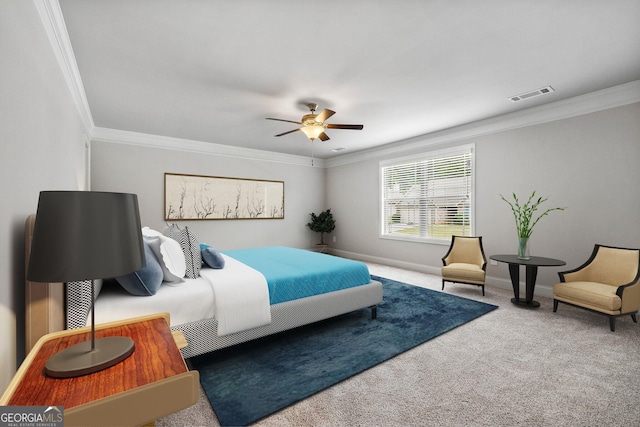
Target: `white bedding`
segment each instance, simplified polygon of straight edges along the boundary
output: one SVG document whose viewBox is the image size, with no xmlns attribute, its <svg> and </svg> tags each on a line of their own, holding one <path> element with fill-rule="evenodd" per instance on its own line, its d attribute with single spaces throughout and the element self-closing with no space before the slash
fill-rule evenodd
<svg viewBox="0 0 640 427">
<path fill-rule="evenodd" d="M 95 302 L 95 323 L 102 323 L 161 312 L 168 312 L 170 316 L 171 326 L 180 325 L 214 317 L 218 320 L 218 335 L 221 336 L 269 324 L 271 320 L 268 286 L 263 275 L 250 267 L 223 254 L 226 266 L 222 269 L 201 268 L 201 277 L 194 279 L 187 279 L 177 284 L 164 282 L 154 296 L 132 296 L 115 283 L 110 286 L 104 286 Z"/>
<path fill-rule="evenodd" d="M 162 312 L 170 312 L 170 321 L 172 326 L 213 317 L 215 313 L 212 302 L 214 298 L 212 288 L 208 280 L 203 277 L 193 279 L 186 279 L 177 286 L 169 286 L 166 282 L 162 284 L 155 296 L 133 296 L 122 289 L 117 283 L 112 283 L 110 287 L 104 286 L 95 302 L 95 323 L 100 323 Z"/>
<path fill-rule="evenodd" d="M 218 325 L 217 335 L 221 336 L 265 325 L 271 323 L 271 317 L 268 286 L 265 278 L 261 273 L 235 259 L 222 254 L 225 260 L 225 267 L 221 269 L 202 269 L 200 275 L 207 278 L 214 288 L 214 309 Z"/>
</svg>

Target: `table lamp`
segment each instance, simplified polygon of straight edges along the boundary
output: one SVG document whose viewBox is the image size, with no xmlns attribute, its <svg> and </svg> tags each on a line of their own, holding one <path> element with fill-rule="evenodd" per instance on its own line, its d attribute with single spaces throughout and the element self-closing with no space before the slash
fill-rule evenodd
<svg viewBox="0 0 640 427">
<path fill-rule="evenodd" d="M 44 191 L 40 193 L 32 241 L 32 245 L 27 275 L 28 281 L 41 282 L 91 281 L 92 300 L 95 300 L 94 287 L 95 280 L 114 277 L 131 273 L 145 267 L 145 260 L 137 198 L 134 194 L 86 191 Z M 128 337 L 106 337 L 95 340 L 94 308 L 92 302 L 91 313 L 91 339 L 67 348 L 55 354 L 46 362 L 45 371 L 47 375 L 57 378 L 69 378 L 93 373 L 112 366 L 127 358 L 134 350 L 134 341 Z"/>
</svg>

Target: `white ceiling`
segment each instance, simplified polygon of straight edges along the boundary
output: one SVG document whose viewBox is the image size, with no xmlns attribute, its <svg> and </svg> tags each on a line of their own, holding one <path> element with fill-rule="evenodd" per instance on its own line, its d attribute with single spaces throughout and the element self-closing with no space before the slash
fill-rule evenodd
<svg viewBox="0 0 640 427">
<path fill-rule="evenodd" d="M 266 116 L 298 121 L 308 110 L 301 102 L 313 102 L 337 112 L 327 123 L 364 124 L 364 131 L 328 130 L 329 142 L 314 142 L 314 156 L 325 159 L 568 98 L 640 79 L 640 0 L 484 0 L 433 1 L 429 0 L 325 0 L 321 2 L 286 0 L 59 0 L 92 116 L 96 127 L 309 156 L 312 145 L 300 131 L 276 139 L 273 135 L 296 128 L 294 124 L 265 120 Z M 514 103 L 508 97 L 551 85 L 554 93 Z M 339 153 L 330 151 L 338 147 L 347 147 Z"/>
</svg>

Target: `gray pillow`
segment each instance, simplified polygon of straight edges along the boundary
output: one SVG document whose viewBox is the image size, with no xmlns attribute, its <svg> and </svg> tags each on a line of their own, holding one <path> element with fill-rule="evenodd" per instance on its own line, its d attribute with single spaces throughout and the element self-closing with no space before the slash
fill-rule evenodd
<svg viewBox="0 0 640 427">
<path fill-rule="evenodd" d="M 153 251 L 148 243 L 144 242 L 144 248 L 146 263 L 145 267 L 142 269 L 127 275 L 116 277 L 117 282 L 128 292 L 133 295 L 140 296 L 148 296 L 155 295 L 163 280 L 163 271 L 161 266 Z"/>
</svg>

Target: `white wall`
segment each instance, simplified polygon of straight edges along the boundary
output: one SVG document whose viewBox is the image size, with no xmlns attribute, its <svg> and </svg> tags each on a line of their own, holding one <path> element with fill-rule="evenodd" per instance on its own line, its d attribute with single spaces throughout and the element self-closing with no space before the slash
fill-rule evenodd
<svg viewBox="0 0 640 427">
<path fill-rule="evenodd" d="M 306 227 L 311 212 L 320 212 L 325 204 L 324 181 L 325 169 L 308 165 L 285 164 L 280 162 L 224 156 L 215 153 L 180 151 L 163 148 L 152 148 L 114 142 L 92 141 L 92 155 L 91 170 L 93 190 L 130 192 L 138 195 L 142 224 L 161 231 L 166 227 L 164 220 L 164 172 L 253 179 L 285 181 L 285 219 L 178 221 L 178 225 L 190 227 L 202 243 L 207 243 L 219 249 L 281 245 L 304 248 L 313 247 L 319 237 Z"/>
<path fill-rule="evenodd" d="M 36 211 L 39 192 L 43 190 L 80 190 L 85 182 L 83 126 L 34 4 L 30 1 L 2 1 L 0 5 L 0 124 L 0 192 L 2 199 L 0 222 L 3 237 L 0 241 L 0 358 L 0 391 L 6 387 L 24 356 L 24 226 L 27 216 Z"/>
<path fill-rule="evenodd" d="M 407 152 L 398 147 L 399 156 L 450 145 L 475 143 L 476 155 L 476 235 L 482 235 L 486 254 L 515 253 L 517 241 L 513 216 L 508 205 L 500 199 L 499 194 L 510 195 L 513 191 L 523 198 L 535 190 L 540 195 L 550 197 L 545 207 L 567 206 L 567 210 L 551 213 L 539 222 L 532 235 L 531 255 L 559 258 L 567 262 L 566 268 L 578 266 L 588 258 L 595 243 L 628 247 L 640 247 L 640 186 L 640 166 L 640 102 L 628 105 L 555 121 L 458 140 L 449 144 L 429 146 L 429 136 L 422 138 L 423 147 Z M 357 162 L 330 167 L 327 173 L 327 207 L 331 207 L 338 225 L 333 233 L 337 241 L 334 245 L 338 252 L 365 259 L 385 261 L 431 272 L 438 272 L 447 246 L 379 239 L 378 168 L 380 160 L 395 157 L 388 148 L 383 155 Z M 507 265 L 501 264 L 496 266 L 488 265 L 488 281 L 501 285 L 509 285 Z M 563 268 L 540 268 L 538 274 L 539 291 L 543 291 L 557 281 L 557 272 Z"/>
</svg>

